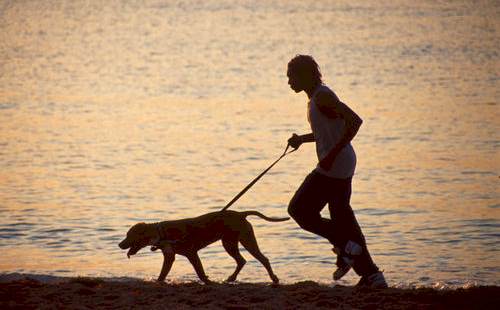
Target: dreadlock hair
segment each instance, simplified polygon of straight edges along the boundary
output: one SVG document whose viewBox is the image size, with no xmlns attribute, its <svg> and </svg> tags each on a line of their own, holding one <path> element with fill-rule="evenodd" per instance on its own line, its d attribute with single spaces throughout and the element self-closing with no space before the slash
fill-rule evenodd
<svg viewBox="0 0 500 310">
<path fill-rule="evenodd" d="M 313 85 L 322 84 L 322 75 L 319 66 L 313 58 L 312 56 L 308 55 L 301 55 L 299 54 L 289 61 L 288 66 L 288 71 L 298 75 L 306 81 L 310 81 Z"/>
</svg>

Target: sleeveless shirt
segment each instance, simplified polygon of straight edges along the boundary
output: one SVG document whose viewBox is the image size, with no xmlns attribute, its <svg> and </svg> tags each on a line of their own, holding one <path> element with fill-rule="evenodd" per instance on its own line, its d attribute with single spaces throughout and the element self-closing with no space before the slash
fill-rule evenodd
<svg viewBox="0 0 500 310">
<path fill-rule="evenodd" d="M 327 116 L 319 110 L 315 98 L 319 91 L 326 91 L 331 93 L 336 97 L 335 93 L 325 85 L 319 85 L 314 92 L 308 104 L 308 118 L 315 140 L 317 157 L 319 161 L 326 157 L 331 150 L 335 147 L 342 138 L 346 129 L 345 122 L 341 117 L 332 118 Z M 315 171 L 329 177 L 343 179 L 351 178 L 354 174 L 356 163 L 356 155 L 351 143 L 348 143 L 338 154 L 329 170 L 322 169 L 318 163 Z"/>
</svg>

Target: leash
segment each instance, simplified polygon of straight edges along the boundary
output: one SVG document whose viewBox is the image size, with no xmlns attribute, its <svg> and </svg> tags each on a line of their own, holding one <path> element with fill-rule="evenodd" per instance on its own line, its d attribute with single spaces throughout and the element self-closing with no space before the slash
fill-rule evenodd
<svg viewBox="0 0 500 310">
<path fill-rule="evenodd" d="M 226 210 L 244 194 L 264 175 L 278 162 L 284 157 L 289 154 L 297 150 L 299 148 L 294 148 L 293 150 L 289 151 L 288 150 L 291 144 L 287 144 L 285 150 L 281 156 L 266 169 L 252 181 L 225 206 L 221 211 L 221 212 Z"/>
</svg>

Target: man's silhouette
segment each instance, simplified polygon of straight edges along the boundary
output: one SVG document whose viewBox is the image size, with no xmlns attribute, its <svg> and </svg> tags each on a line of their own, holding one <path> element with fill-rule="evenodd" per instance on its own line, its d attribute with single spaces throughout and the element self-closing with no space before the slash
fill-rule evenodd
<svg viewBox="0 0 500 310">
<path fill-rule="evenodd" d="M 354 137 L 362 123 L 361 118 L 339 99 L 333 91 L 322 82 L 319 66 L 311 56 L 305 55 L 297 55 L 288 64 L 287 76 L 290 87 L 297 93 L 304 91 L 309 98 L 307 116 L 313 133 L 301 135 L 293 134 L 288 143 L 295 148 L 306 142 L 315 142 L 319 164 L 305 179 L 291 200 L 288 208 L 288 212 L 302 228 L 328 239 L 333 246 L 333 250 L 337 255 L 337 268 L 332 277 L 337 280 L 346 274 L 352 267 L 357 274 L 362 277 L 357 286 L 366 286 L 376 288 L 386 288 L 387 284 L 384 277 L 372 260 L 367 248 L 363 234 L 350 205 L 351 184 L 356 164 L 356 155 L 350 142 Z M 328 204 L 331 219 L 321 218 L 320 211 Z"/>
</svg>

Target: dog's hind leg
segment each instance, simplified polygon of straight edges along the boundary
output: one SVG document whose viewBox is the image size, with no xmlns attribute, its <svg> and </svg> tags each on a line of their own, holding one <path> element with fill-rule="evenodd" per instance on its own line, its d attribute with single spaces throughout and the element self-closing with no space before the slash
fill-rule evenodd
<svg viewBox="0 0 500 310">
<path fill-rule="evenodd" d="M 228 277 L 226 281 L 228 282 L 232 282 L 236 280 L 237 276 L 243 267 L 245 265 L 246 261 L 240 253 L 238 247 L 238 239 L 236 238 L 225 238 L 227 239 L 222 239 L 222 243 L 224 248 L 230 256 L 234 258 L 237 264 L 236 268 L 232 275 Z"/>
<path fill-rule="evenodd" d="M 270 277 L 275 284 L 279 283 L 279 279 L 274 273 L 272 269 L 269 261 L 261 252 L 258 246 L 253 229 L 250 223 L 247 222 L 242 225 L 246 225 L 245 226 L 240 235 L 240 242 L 255 258 L 261 262 L 266 269 Z"/>
<path fill-rule="evenodd" d="M 208 278 L 205 273 L 200 259 L 196 251 L 187 255 L 186 256 L 191 264 L 192 264 L 199 278 L 206 284 L 210 284 L 212 283 Z"/>
</svg>

